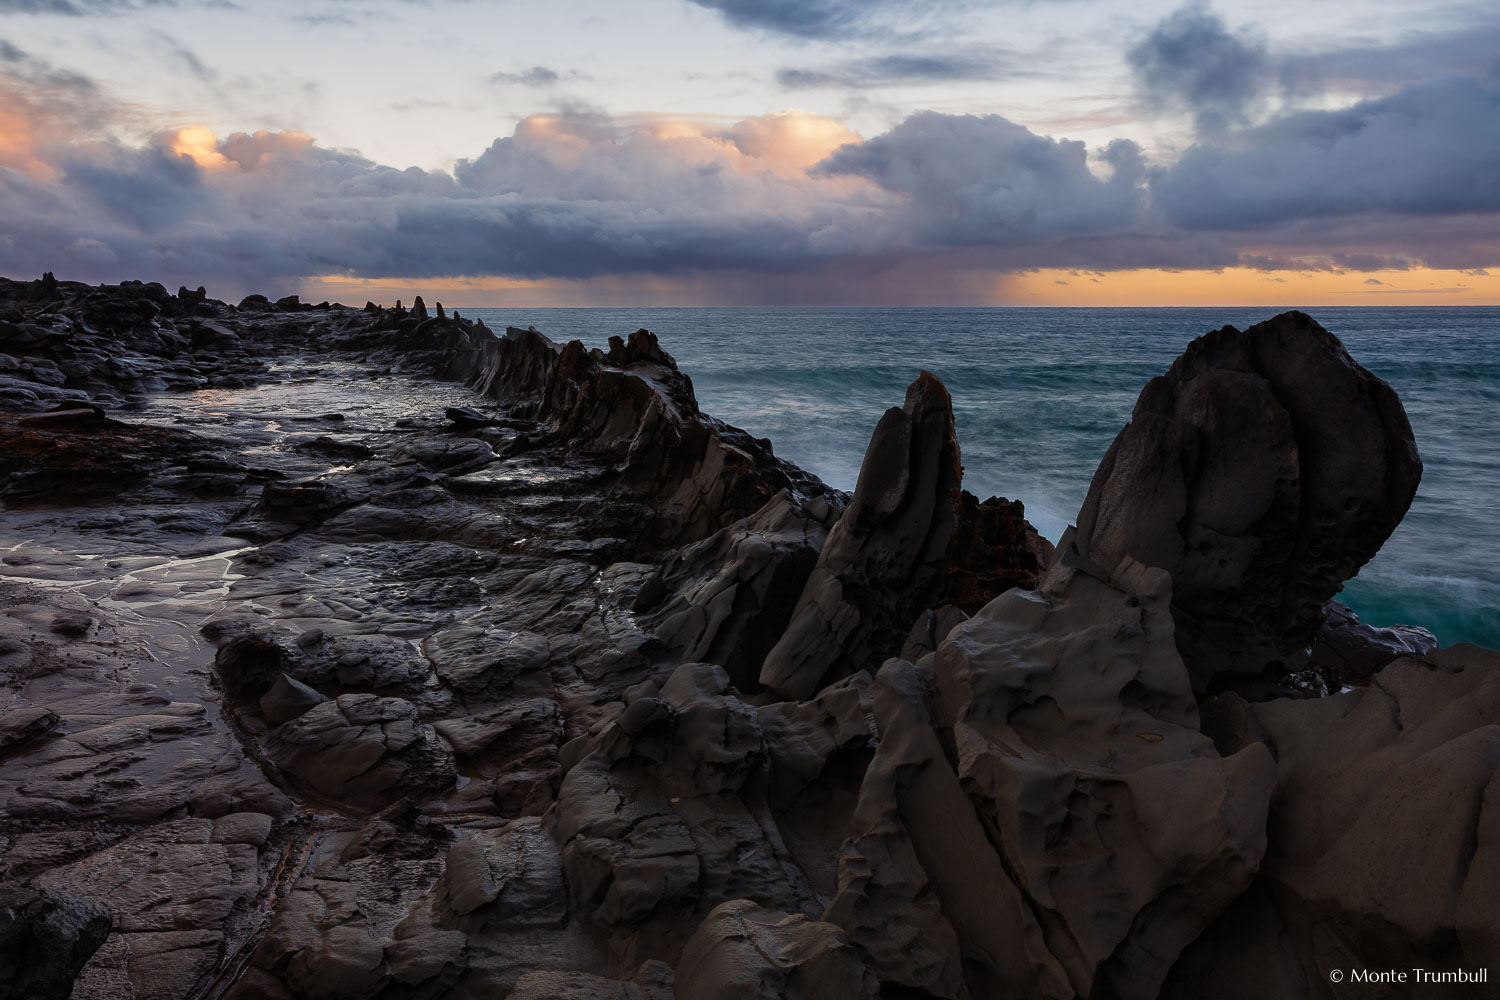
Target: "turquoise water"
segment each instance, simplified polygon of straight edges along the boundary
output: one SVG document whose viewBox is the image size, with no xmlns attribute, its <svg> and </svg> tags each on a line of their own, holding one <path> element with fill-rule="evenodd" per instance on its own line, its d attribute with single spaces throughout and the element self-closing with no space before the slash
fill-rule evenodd
<svg viewBox="0 0 1500 1000">
<path fill-rule="evenodd" d="M 1080 309 L 498 309 L 466 311 L 494 327 L 534 325 L 557 341 L 579 338 L 592 347 L 642 326 L 652 329 L 691 377 L 705 411 L 774 441 L 776 452 L 844 489 L 852 489 L 871 432 L 884 409 L 901 403 L 906 385 L 924 368 L 941 377 L 952 392 L 967 488 L 982 498 L 994 494 L 1024 500 L 1031 521 L 1054 541 L 1078 510 L 1094 471 L 1147 379 L 1163 371 L 1193 337 L 1224 324 L 1251 325 L 1281 310 L 1264 308 Z M 1445 644 L 1465 640 L 1500 649 L 1500 309 L 1486 308 L 1372 308 L 1312 308 L 1311 315 L 1342 339 L 1357 360 L 1396 387 L 1406 407 L 1426 469 L 1411 511 L 1378 556 L 1347 586 L 1343 599 L 1376 625 L 1407 622 L 1430 627 Z"/>
</svg>

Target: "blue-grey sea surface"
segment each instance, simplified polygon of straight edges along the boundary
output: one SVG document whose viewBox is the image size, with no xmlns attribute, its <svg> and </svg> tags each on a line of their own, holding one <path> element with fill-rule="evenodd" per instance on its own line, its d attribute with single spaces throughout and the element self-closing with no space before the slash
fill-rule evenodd
<svg viewBox="0 0 1500 1000">
<path fill-rule="evenodd" d="M 853 488 L 869 436 L 884 409 L 901 403 L 906 385 L 924 368 L 940 376 L 952 393 L 967 488 L 982 498 L 993 495 L 1023 500 L 1032 523 L 1054 541 L 1075 516 L 1096 467 L 1148 378 L 1161 373 L 1195 336 L 1229 323 L 1243 328 L 1280 312 L 1273 308 L 990 309 L 780 308 L 687 309 L 464 309 L 499 332 L 507 325 L 533 325 L 553 339 L 603 347 L 608 336 L 649 327 L 692 379 L 705 411 L 773 441 L 776 452 L 843 489 Z M 1432 629 L 1444 644 L 1465 641 L 1500 647 L 1500 308 L 1363 307 L 1306 310 L 1343 341 L 1357 360 L 1397 389 L 1410 418 L 1426 469 L 1411 511 L 1376 558 L 1346 585 L 1342 598 L 1370 623 L 1416 623 Z"/>
</svg>

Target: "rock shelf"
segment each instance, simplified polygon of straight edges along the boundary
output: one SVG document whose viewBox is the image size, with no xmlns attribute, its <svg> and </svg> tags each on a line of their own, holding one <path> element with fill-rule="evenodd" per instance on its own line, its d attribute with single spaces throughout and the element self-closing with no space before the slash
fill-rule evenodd
<svg viewBox="0 0 1500 1000">
<path fill-rule="evenodd" d="M 1419 626 L 1366 626 L 1331 599 L 1406 513 L 1422 467 L 1398 398 L 1305 314 L 1207 334 L 1146 389 L 1057 549 L 1030 528 L 1020 502 L 966 494 L 948 390 L 925 372 L 877 425 L 852 497 L 778 458 L 770 443 L 701 412 L 687 374 L 645 329 L 592 349 L 516 328 L 498 334 L 441 307 L 354 308 L 251 297 L 236 306 L 142 282 L 95 288 L 48 278 L 0 285 L 0 995 L 46 998 L 808 998 L 1327 997 L 1331 968 L 1475 969 L 1500 962 L 1500 655 L 1468 646 L 1443 649 Z"/>
</svg>

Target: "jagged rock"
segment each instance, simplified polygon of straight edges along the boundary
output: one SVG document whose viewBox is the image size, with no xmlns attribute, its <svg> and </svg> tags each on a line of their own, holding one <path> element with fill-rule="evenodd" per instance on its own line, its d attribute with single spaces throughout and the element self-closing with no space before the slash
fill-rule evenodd
<svg viewBox="0 0 1500 1000">
<path fill-rule="evenodd" d="M 916 662 L 926 655 L 935 652 L 937 648 L 959 624 L 969 619 L 969 615 L 957 607 L 950 605 L 935 609 L 928 608 L 920 614 L 909 632 L 899 655 L 900 659 Z"/>
<path fill-rule="evenodd" d="M 269 689 L 258 701 L 263 717 L 271 723 L 280 724 L 299 717 L 317 705 L 329 700 L 321 693 L 282 672 Z"/>
<path fill-rule="evenodd" d="M 792 699 L 804 699 L 831 680 L 875 666 L 899 649 L 905 626 L 940 593 L 959 500 L 961 467 L 948 392 L 934 376 L 925 372 L 908 388 L 904 407 L 889 409 L 878 424 L 866 453 L 855 492 L 846 513 L 831 530 L 785 632 L 767 656 L 760 673 L 760 683 Z"/>
<path fill-rule="evenodd" d="M 1382 628 L 1361 624 L 1357 615 L 1345 605 L 1331 600 L 1325 609 L 1326 617 L 1312 644 L 1308 668 L 1317 671 L 1335 692 L 1342 685 L 1363 682 L 1386 665 L 1403 657 L 1424 655 L 1438 647 L 1438 639 L 1428 630 L 1417 626 L 1401 625 Z"/>
<path fill-rule="evenodd" d="M 57 730 L 61 722 L 56 713 L 42 706 L 29 706 L 0 713 L 0 755 L 48 736 Z"/>
<path fill-rule="evenodd" d="M 453 784 L 456 773 L 452 753 L 429 725 L 420 721 L 413 704 L 398 698 L 384 698 L 369 694 L 347 694 L 318 705 L 297 718 L 276 728 L 265 742 L 266 753 L 286 772 L 304 781 L 321 795 L 360 807 L 380 806 L 402 795 L 440 792 Z"/>
<path fill-rule="evenodd" d="M 108 906 L 86 897 L 29 884 L 0 883 L 0 995 L 28 1000 L 65 1000 L 70 996 L 76 975 L 108 936 L 112 923 Z"/>
<path fill-rule="evenodd" d="M 1209 995 L 1235 1000 L 1271 990 L 1288 997 L 1319 997 L 1328 969 L 1493 969 L 1500 960 L 1500 708 L 1500 654 L 1465 644 L 1395 661 L 1373 676 L 1367 686 L 1323 699 L 1284 699 L 1252 704 L 1229 692 L 1205 706 L 1205 727 L 1225 751 L 1264 742 L 1276 755 L 1279 775 L 1268 822 L 1268 846 L 1255 889 L 1221 919 L 1183 956 L 1164 995 L 1176 998 Z"/>
<path fill-rule="evenodd" d="M 831 760 L 844 753 L 866 758 L 876 744 L 876 734 L 871 724 L 872 710 L 869 689 L 872 679 L 868 672 L 862 671 L 829 686 L 809 701 L 775 703 L 758 708 L 758 716 L 773 766 L 773 778 L 778 796 L 787 802 L 822 778 Z"/>
<path fill-rule="evenodd" d="M 946 997 L 1001 995 L 1154 997 L 1175 956 L 1249 884 L 1265 846 L 1265 812 L 1275 774 L 1269 754 L 1254 746 L 1226 760 L 1198 730 L 1196 705 L 1172 640 L 1167 574 L 1128 563 L 1107 574 L 1071 553 L 1065 537 L 1064 555 L 1037 592 L 1011 590 L 957 627 L 920 667 L 894 660 L 878 674 L 873 705 L 881 737 L 840 864 L 840 892 L 826 914 L 866 947 L 881 980 Z M 956 769 L 936 734 L 952 732 Z"/>
<path fill-rule="evenodd" d="M 878 981 L 866 967 L 857 946 L 836 925 L 810 920 L 807 916 L 767 910 L 746 899 L 725 902 L 712 911 L 685 946 L 675 981 L 676 995 L 707 1000 L 818 1000 L 837 997 L 849 1000 L 876 1000 L 880 995 Z"/>
<path fill-rule="evenodd" d="M 607 457 L 617 464 L 613 487 L 622 498 L 638 498 L 644 505 L 635 529 L 643 542 L 674 545 L 695 541 L 761 508 L 779 489 L 790 488 L 803 500 L 823 496 L 836 505 L 839 498 L 811 476 L 772 455 L 769 443 L 701 414 L 689 379 L 648 330 L 638 330 L 625 341 L 613 337 L 609 353 L 587 351 L 578 340 L 561 347 L 533 329 L 508 328 L 504 337 L 482 341 L 472 352 L 470 384 L 479 392 L 508 405 L 513 416 L 547 423 L 555 439 L 582 453 Z"/>
<path fill-rule="evenodd" d="M 811 906 L 811 889 L 787 857 L 763 798 L 766 751 L 756 713 L 737 696 L 720 666 L 684 663 L 655 696 L 638 697 L 590 739 L 581 759 L 566 772 L 551 819 L 562 847 L 571 911 L 605 929 L 633 934 L 644 953 L 670 962 L 698 919 L 719 902 L 750 897 L 791 912 Z"/>
<path fill-rule="evenodd" d="M 1196 339 L 1164 375 L 1150 381 L 1097 471 L 1077 520 L 1079 549 L 1102 565 L 1112 566 L 1126 555 L 1172 574 L 1177 644 L 1200 692 L 1247 675 L 1278 676 L 1304 667 L 1306 649 L 1323 621 L 1323 605 L 1378 549 L 1411 505 L 1422 466 L 1402 405 L 1388 385 L 1354 362 L 1337 339 L 1303 313 L 1290 312 L 1241 332 L 1229 326 Z"/>
<path fill-rule="evenodd" d="M 946 579 L 940 601 L 972 615 L 997 595 L 1013 587 L 1034 588 L 1055 557 L 1054 547 L 1025 519 L 1025 508 L 1021 501 L 992 496 L 981 504 L 973 494 L 962 491 L 947 555 Z"/>
<path fill-rule="evenodd" d="M 724 528 L 708 538 L 674 553 L 642 589 L 633 608 L 650 613 L 643 620 L 683 661 L 720 663 L 740 691 L 757 691 L 760 665 L 789 620 L 794 606 L 827 535 L 824 523 L 831 513 L 821 500 L 812 511 L 801 505 L 784 489 L 753 515 Z"/>
</svg>

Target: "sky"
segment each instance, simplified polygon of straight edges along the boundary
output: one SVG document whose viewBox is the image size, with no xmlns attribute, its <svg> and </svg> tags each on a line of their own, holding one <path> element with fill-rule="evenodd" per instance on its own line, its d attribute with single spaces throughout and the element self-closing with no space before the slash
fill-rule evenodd
<svg viewBox="0 0 1500 1000">
<path fill-rule="evenodd" d="M 140 277 L 232 299 L 252 291 L 363 303 L 424 295 L 456 306 L 1500 304 L 1500 5 L 1490 2 L 1167 0 L 553 0 L 549 3 L 467 0 L 0 0 L 0 275 L 106 281 Z"/>
</svg>

